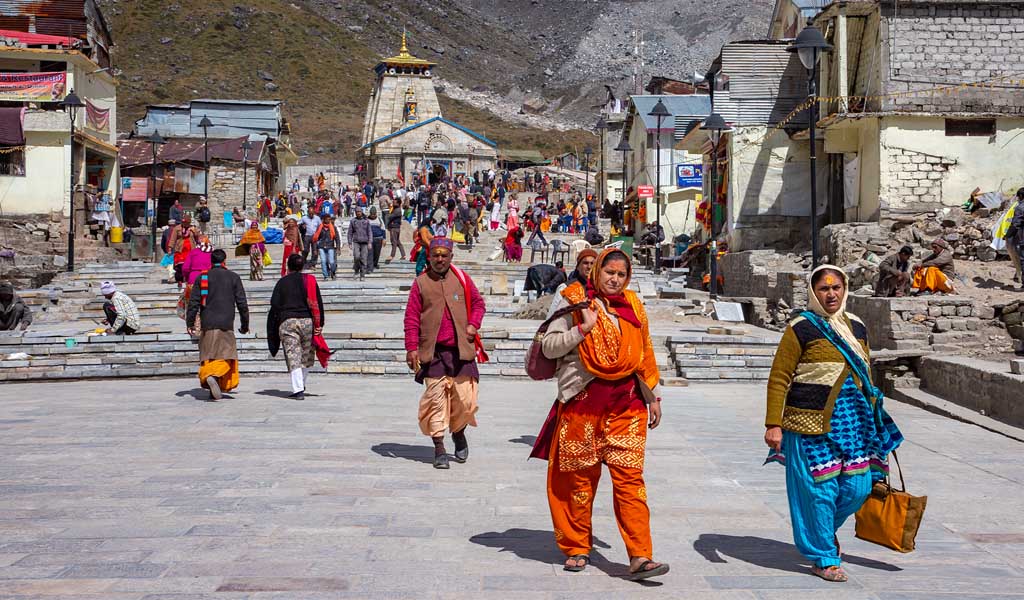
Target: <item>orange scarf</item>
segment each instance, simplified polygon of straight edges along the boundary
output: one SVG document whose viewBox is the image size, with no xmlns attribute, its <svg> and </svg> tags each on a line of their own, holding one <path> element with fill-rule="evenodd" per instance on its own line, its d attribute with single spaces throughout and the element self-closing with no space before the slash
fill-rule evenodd
<svg viewBox="0 0 1024 600">
<path fill-rule="evenodd" d="M 245 231 L 240 241 L 239 245 L 263 243 L 266 242 L 261 232 L 258 230 L 250 228 Z"/>
<path fill-rule="evenodd" d="M 642 303 L 637 295 L 630 290 L 624 290 L 624 294 L 640 322 L 640 328 L 620 317 L 617 325 L 601 307 L 595 308 L 597 324 L 578 346 L 578 352 L 584 368 L 594 376 L 604 380 L 615 381 L 635 374 L 651 389 L 658 385 L 660 377 L 650 338 L 648 320 Z M 575 281 L 561 293 L 572 304 L 588 301 L 585 286 Z M 607 249 L 599 256 L 591 272 L 591 280 L 596 280 L 599 267 L 612 249 Z M 576 312 L 573 319 L 578 325 L 581 321 L 581 316 Z M 628 286 L 629 277 L 623 287 Z"/>
</svg>

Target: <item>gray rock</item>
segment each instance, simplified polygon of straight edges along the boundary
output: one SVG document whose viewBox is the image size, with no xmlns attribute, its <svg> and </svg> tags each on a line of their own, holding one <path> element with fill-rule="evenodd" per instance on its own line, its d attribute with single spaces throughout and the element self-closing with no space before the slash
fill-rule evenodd
<svg viewBox="0 0 1024 600">
<path fill-rule="evenodd" d="M 259 78 L 265 81 L 274 81 L 274 76 L 270 73 L 266 71 L 262 70 L 257 70 L 257 74 Z"/>
<path fill-rule="evenodd" d="M 350 31 L 354 33 L 360 33 L 364 30 L 362 26 L 354 25 L 350 25 L 346 28 Z"/>
<path fill-rule="evenodd" d="M 276 91 L 280 88 L 279 87 L 278 85 L 272 82 L 268 82 L 264 85 L 264 89 L 268 91 Z"/>
</svg>

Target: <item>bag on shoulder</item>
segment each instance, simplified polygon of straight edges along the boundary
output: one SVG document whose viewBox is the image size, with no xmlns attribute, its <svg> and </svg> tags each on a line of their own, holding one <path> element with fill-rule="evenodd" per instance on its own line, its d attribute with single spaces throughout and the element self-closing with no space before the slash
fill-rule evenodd
<svg viewBox="0 0 1024 600">
<path fill-rule="evenodd" d="M 875 483 L 871 493 L 862 506 L 855 514 L 856 528 L 856 537 L 907 554 L 915 549 L 915 541 L 927 502 L 927 496 L 913 496 L 906 492 L 902 473 L 895 452 L 892 453 L 900 477 L 901 489 L 897 490 L 891 486 L 888 479 Z"/>
<path fill-rule="evenodd" d="M 560 308 L 539 326 L 526 356 L 525 363 L 525 369 L 528 376 L 535 380 L 547 380 L 553 378 L 556 372 L 557 361 L 544 356 L 542 348 L 542 340 L 552 322 L 576 311 L 583 310 L 589 306 L 589 301 L 587 301 Z"/>
</svg>

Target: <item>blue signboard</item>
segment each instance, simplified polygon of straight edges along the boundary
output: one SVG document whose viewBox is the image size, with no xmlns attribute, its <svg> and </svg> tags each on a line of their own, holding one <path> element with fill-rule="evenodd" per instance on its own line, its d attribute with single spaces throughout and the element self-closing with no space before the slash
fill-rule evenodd
<svg viewBox="0 0 1024 600">
<path fill-rule="evenodd" d="M 694 164 L 680 164 L 676 166 L 677 187 L 684 188 L 702 188 L 702 165 Z"/>
</svg>

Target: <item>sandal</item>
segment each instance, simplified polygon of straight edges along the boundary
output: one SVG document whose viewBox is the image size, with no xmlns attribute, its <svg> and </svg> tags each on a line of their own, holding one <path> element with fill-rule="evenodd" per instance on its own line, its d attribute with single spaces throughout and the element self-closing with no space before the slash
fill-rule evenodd
<svg viewBox="0 0 1024 600">
<path fill-rule="evenodd" d="M 848 581 L 848 577 L 844 570 L 839 566 L 832 566 L 821 568 L 816 566 L 811 569 L 813 574 L 827 581 L 834 582 L 844 582 Z"/>
<path fill-rule="evenodd" d="M 664 563 L 660 563 L 650 560 L 646 560 L 640 564 L 636 571 L 630 571 L 628 579 L 632 581 L 638 581 L 653 577 L 664 575 L 669 572 L 669 565 Z M 651 568 L 647 567 L 651 565 L 658 565 Z"/>
<path fill-rule="evenodd" d="M 565 564 L 563 568 L 565 571 L 574 572 L 578 572 L 583 571 L 590 562 L 590 558 L 589 555 L 584 554 L 582 555 L 577 555 L 569 556 L 567 560 L 576 561 L 582 560 L 584 564 L 580 565 L 575 564 L 573 565 Z"/>
</svg>

